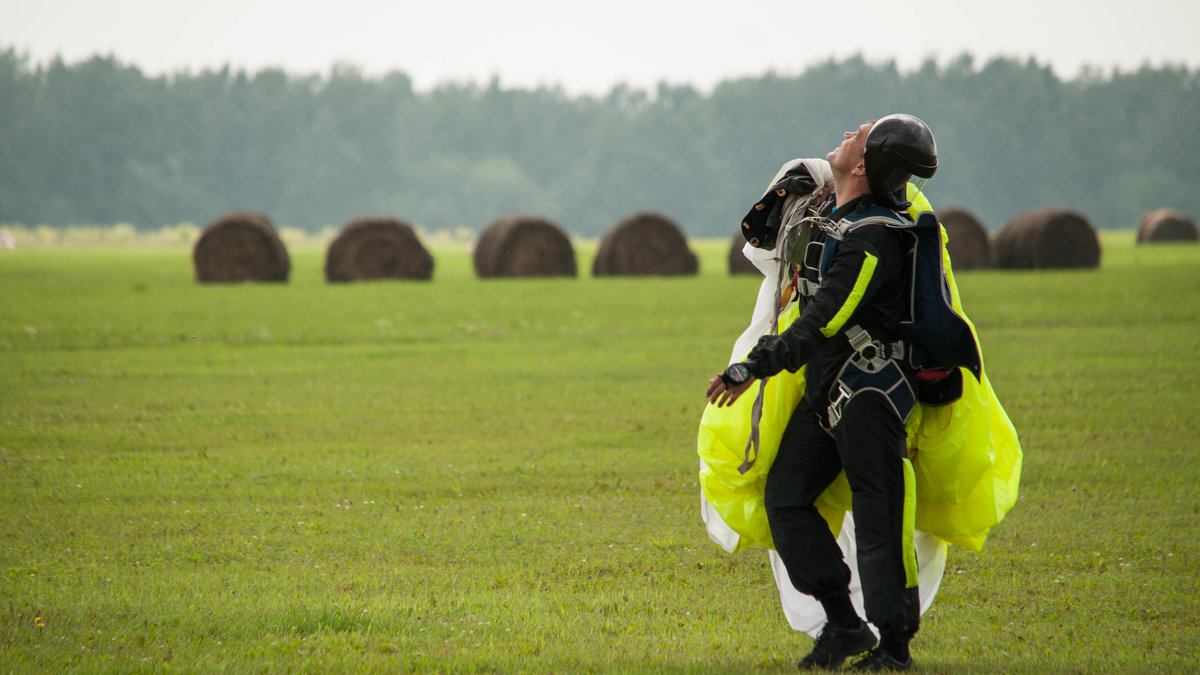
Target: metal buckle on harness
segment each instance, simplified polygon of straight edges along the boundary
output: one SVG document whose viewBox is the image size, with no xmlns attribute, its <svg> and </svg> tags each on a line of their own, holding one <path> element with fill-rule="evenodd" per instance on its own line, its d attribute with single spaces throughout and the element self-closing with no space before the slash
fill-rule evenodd
<svg viewBox="0 0 1200 675">
<path fill-rule="evenodd" d="M 867 331 L 856 325 L 849 328 L 846 332 L 846 336 L 853 350 L 863 357 L 869 360 L 875 357 L 878 351 L 878 347 Z M 868 348 L 871 348 L 871 353 L 865 353 Z"/>
<path fill-rule="evenodd" d="M 865 368 L 869 371 L 877 371 L 885 365 L 886 360 L 891 359 L 903 362 L 908 355 L 908 345 L 906 341 L 902 340 L 886 343 L 873 339 L 868 332 L 856 325 L 846 330 L 846 336 L 852 348 L 857 354 Z"/>
<path fill-rule="evenodd" d="M 845 384 L 839 381 L 838 383 L 838 397 L 828 406 L 827 413 L 829 423 L 827 429 L 831 431 L 837 426 L 842 417 L 842 411 L 844 407 L 849 401 L 853 393 Z"/>
<path fill-rule="evenodd" d="M 856 354 L 861 367 L 868 372 L 877 372 L 885 366 L 888 358 L 895 355 L 890 353 L 892 345 L 886 345 L 879 341 L 873 339 L 868 332 L 856 324 L 845 332 L 850 345 Z"/>
<path fill-rule="evenodd" d="M 809 216 L 800 222 L 807 223 L 810 229 L 819 228 L 827 234 L 837 235 L 838 231 L 838 224 L 834 222 L 826 216 Z"/>
</svg>

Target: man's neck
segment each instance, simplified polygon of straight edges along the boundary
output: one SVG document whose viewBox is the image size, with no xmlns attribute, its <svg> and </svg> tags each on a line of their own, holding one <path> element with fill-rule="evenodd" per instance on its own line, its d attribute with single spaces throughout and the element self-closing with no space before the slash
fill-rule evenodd
<svg viewBox="0 0 1200 675">
<path fill-rule="evenodd" d="M 840 189 L 835 192 L 835 207 L 840 207 L 862 196 L 869 194 L 869 190 L 855 189 L 848 189 L 844 191 Z"/>
<path fill-rule="evenodd" d="M 857 176 L 835 174 L 835 206 L 839 207 L 855 199 L 864 195 L 869 194 L 870 190 L 865 178 Z"/>
</svg>

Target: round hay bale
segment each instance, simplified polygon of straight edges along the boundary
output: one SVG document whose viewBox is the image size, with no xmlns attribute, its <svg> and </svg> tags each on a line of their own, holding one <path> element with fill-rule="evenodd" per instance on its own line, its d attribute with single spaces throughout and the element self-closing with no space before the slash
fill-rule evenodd
<svg viewBox="0 0 1200 675">
<path fill-rule="evenodd" d="M 1200 232 L 1195 221 L 1186 214 L 1176 209 L 1161 208 L 1150 211 L 1143 215 L 1137 230 L 1137 243 L 1176 241 L 1195 241 L 1200 239 Z"/>
<path fill-rule="evenodd" d="M 965 209 L 959 208 L 950 208 L 937 211 L 938 219 L 947 231 L 948 239 L 947 247 L 950 255 L 953 270 L 979 269 L 989 267 L 991 262 L 989 235 L 986 229 L 974 215 Z"/>
<path fill-rule="evenodd" d="M 192 254 L 196 280 L 200 283 L 257 281 L 274 282 L 287 282 L 290 269 L 290 258 L 269 217 L 263 214 L 247 212 L 231 212 L 206 225 L 194 245 Z"/>
<path fill-rule="evenodd" d="M 1068 268 L 1094 268 L 1100 265 L 1101 250 L 1098 235 L 1090 222 L 1083 214 L 1060 208 L 1044 208 L 1021 214 L 1008 221 L 997 234 L 992 244 L 994 266 L 999 268 L 1018 269 Z"/>
<path fill-rule="evenodd" d="M 649 275 L 669 276 L 680 275 L 695 275 L 698 271 L 698 261 L 696 256 L 688 247 L 685 236 L 677 225 L 664 215 L 652 212 L 637 212 L 626 217 L 607 232 L 600 243 L 593 266 L 593 275 L 598 276 Z"/>
<path fill-rule="evenodd" d="M 730 275 L 747 274 L 752 274 L 761 275 L 761 273 L 755 265 L 744 255 L 743 250 L 747 241 L 740 231 L 736 231 L 731 239 L 728 260 L 728 266 Z"/>
<path fill-rule="evenodd" d="M 362 280 L 397 279 L 428 280 L 432 278 L 434 259 L 419 240 L 412 227 L 406 223 L 389 217 L 370 217 L 353 220 L 344 226 L 328 247 L 325 264 L 325 277 L 328 282 L 345 282 Z"/>
<path fill-rule="evenodd" d="M 577 276 L 577 266 L 574 248 L 564 231 L 555 223 L 540 217 L 524 215 L 514 215 L 495 220 L 485 228 L 476 242 L 473 257 L 476 274 L 480 278 L 503 277 L 542 277 Z"/>
</svg>

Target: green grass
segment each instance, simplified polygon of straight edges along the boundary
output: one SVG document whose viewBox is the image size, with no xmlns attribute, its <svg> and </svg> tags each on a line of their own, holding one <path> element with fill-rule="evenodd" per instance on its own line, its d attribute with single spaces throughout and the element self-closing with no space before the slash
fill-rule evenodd
<svg viewBox="0 0 1200 675">
<path fill-rule="evenodd" d="M 0 671 L 381 672 L 790 672 L 812 641 L 787 629 L 762 551 L 727 555 L 708 542 L 698 516 L 695 438 L 706 383 L 749 318 L 758 280 L 724 274 L 725 242 L 697 242 L 703 273 L 688 279 L 595 279 L 589 275 L 592 246 L 582 245 L 579 279 L 477 281 L 462 247 L 438 246 L 433 282 L 326 285 L 321 278 L 322 250 L 293 250 L 293 279 L 286 285 L 199 286 L 193 282 L 187 250 L 0 250 Z M 1179 672 L 1200 670 L 1200 450 L 1196 414 L 1200 408 L 1200 246 L 1135 247 L 1126 232 L 1105 234 L 1102 270 L 959 273 L 965 306 L 979 330 L 991 379 L 1021 435 L 1026 457 L 1020 501 L 980 555 L 954 549 L 941 591 L 913 647 L 923 672 Z"/>
</svg>

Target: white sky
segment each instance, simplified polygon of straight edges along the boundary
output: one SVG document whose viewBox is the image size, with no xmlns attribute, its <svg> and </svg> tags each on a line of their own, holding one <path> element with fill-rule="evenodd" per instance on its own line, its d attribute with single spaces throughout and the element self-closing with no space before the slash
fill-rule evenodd
<svg viewBox="0 0 1200 675">
<path fill-rule="evenodd" d="M 372 77 L 395 69 L 408 73 L 419 90 L 447 81 L 484 83 L 496 74 L 504 87 L 562 86 L 567 92 L 602 94 L 621 81 L 638 88 L 653 88 L 660 80 L 707 89 L 725 78 L 766 73 L 798 74 L 811 64 L 859 53 L 872 62 L 893 60 L 906 71 L 932 56 L 941 64 L 964 52 L 972 53 L 978 66 L 992 56 L 1033 57 L 1065 79 L 1077 76 L 1082 66 L 1129 71 L 1143 65 L 1180 64 L 1200 69 L 1200 0 L 1138 0 L 1125 5 L 1092 0 L 1010 0 L 1006 2 L 869 0 L 698 2 L 638 0 L 594 0 L 582 4 L 568 0 L 401 0 L 0 0 L 0 49 L 12 48 L 42 64 L 59 55 L 70 64 L 97 54 L 110 54 L 153 75 L 229 65 L 251 71 L 278 66 L 294 73 L 327 73 L 334 63 L 353 64 Z"/>
</svg>

